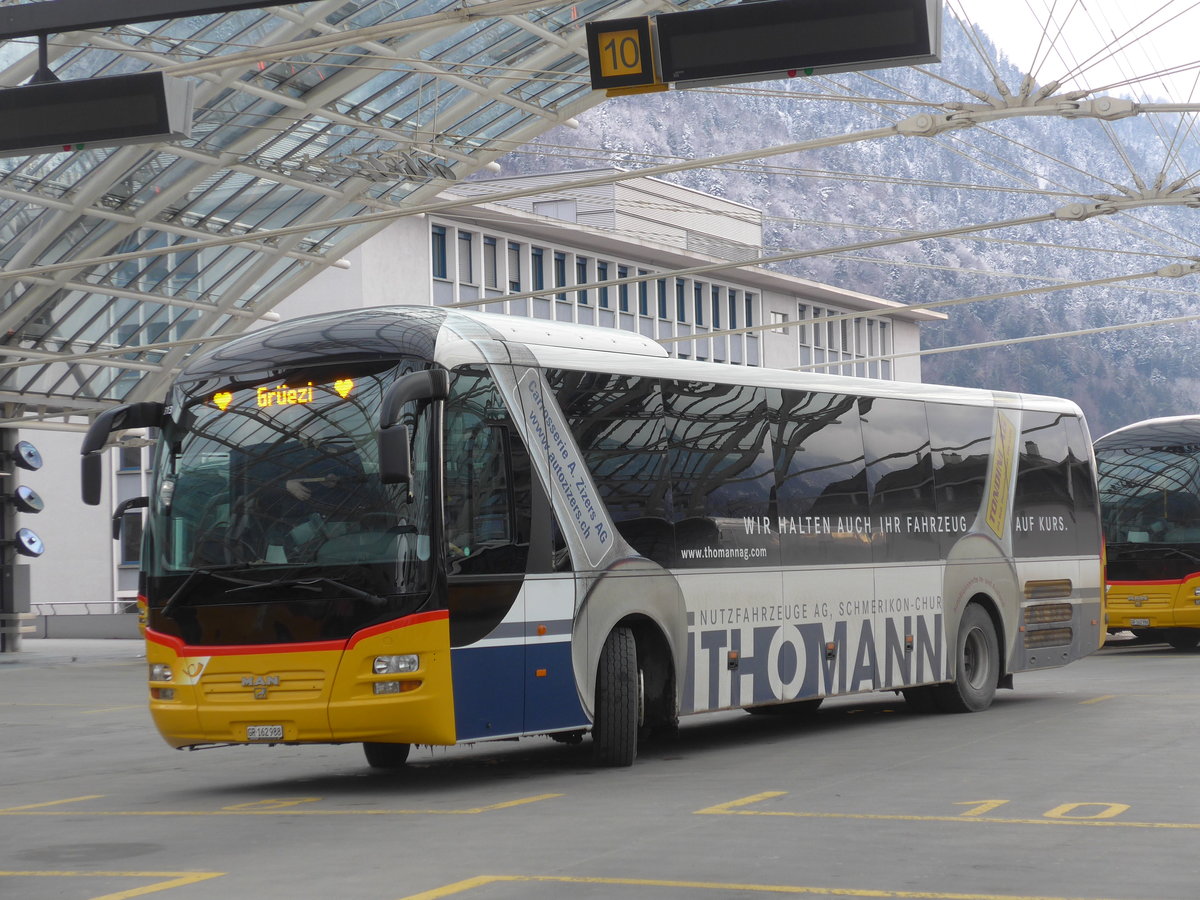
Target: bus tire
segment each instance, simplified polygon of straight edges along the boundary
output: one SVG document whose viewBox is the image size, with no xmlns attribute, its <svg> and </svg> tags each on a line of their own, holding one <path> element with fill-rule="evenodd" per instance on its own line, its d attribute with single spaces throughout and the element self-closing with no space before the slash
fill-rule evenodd
<svg viewBox="0 0 1200 900">
<path fill-rule="evenodd" d="M 982 711 L 990 706 L 994 697 L 1000 674 L 1000 658 L 998 642 L 991 617 L 979 604 L 971 603 L 965 609 L 960 623 L 955 646 L 955 681 L 935 687 L 935 697 L 941 711 L 953 713 Z"/>
<path fill-rule="evenodd" d="M 1174 628 L 1167 631 L 1166 639 L 1168 644 L 1177 651 L 1194 651 L 1200 644 L 1200 629 L 1188 628 Z"/>
<path fill-rule="evenodd" d="M 630 628 L 618 626 L 610 632 L 601 651 L 596 682 L 595 717 L 592 730 L 593 758 L 598 765 L 616 767 L 631 766 L 636 756 L 639 721 L 639 677 L 636 654 L 636 641 Z"/>
<path fill-rule="evenodd" d="M 661 679 L 647 679 L 646 667 L 640 663 L 639 672 L 641 697 L 644 710 L 640 717 L 638 737 L 639 743 L 666 742 L 677 739 L 679 735 L 679 716 L 673 669 L 668 664 L 666 676 Z"/>
<path fill-rule="evenodd" d="M 372 768 L 387 769 L 395 769 L 404 767 L 410 752 L 411 745 L 407 743 L 395 743 L 363 742 L 363 749 L 367 762 Z"/>
</svg>

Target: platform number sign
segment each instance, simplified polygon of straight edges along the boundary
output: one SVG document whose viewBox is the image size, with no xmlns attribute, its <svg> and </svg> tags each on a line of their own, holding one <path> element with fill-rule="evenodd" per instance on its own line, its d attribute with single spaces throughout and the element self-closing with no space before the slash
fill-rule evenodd
<svg viewBox="0 0 1200 900">
<path fill-rule="evenodd" d="M 651 39 L 650 21 L 646 16 L 586 23 L 587 38 L 592 88 L 599 90 L 633 87 L 656 84 L 658 80 L 655 75 L 654 56 Z"/>
</svg>

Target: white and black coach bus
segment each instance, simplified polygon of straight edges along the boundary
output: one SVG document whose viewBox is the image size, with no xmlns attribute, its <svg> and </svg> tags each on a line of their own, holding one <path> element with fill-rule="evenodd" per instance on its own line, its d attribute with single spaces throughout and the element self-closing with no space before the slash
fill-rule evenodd
<svg viewBox="0 0 1200 900">
<path fill-rule="evenodd" d="M 590 731 L 598 763 L 628 766 L 642 738 L 677 730 L 679 715 L 724 709 L 811 709 L 826 696 L 898 690 L 920 711 L 981 711 L 1017 672 L 1064 664 L 1096 650 L 1104 635 L 1099 517 L 1089 436 L 1077 406 L 1062 399 L 677 360 L 652 341 L 629 333 L 442 309 L 393 307 L 307 317 L 245 335 L 191 360 L 163 403 L 130 404 L 100 416 L 84 442 L 85 493 L 98 500 L 99 453 L 117 429 L 156 426 L 159 437 L 143 557 L 152 714 L 171 745 L 362 742 L 373 766 L 402 765 L 411 746 L 544 734 L 572 742 Z"/>
</svg>

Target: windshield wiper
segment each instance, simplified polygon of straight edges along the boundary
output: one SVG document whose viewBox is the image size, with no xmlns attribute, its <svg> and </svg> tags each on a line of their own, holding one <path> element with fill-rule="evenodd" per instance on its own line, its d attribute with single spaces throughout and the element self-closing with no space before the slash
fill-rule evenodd
<svg viewBox="0 0 1200 900">
<path fill-rule="evenodd" d="M 207 569 L 193 569 L 175 591 L 163 605 L 159 612 L 163 615 L 167 615 L 171 609 L 183 596 L 197 576 L 204 576 L 213 577 L 226 582 L 231 582 L 249 586 L 252 582 L 226 575 L 222 575 Z M 240 590 L 245 588 L 236 588 L 233 590 Z"/>
<path fill-rule="evenodd" d="M 373 606 L 383 606 L 387 604 L 387 599 L 371 593 L 354 587 L 340 580 L 317 576 L 309 578 L 286 578 L 265 582 L 259 582 L 247 583 L 243 586 L 226 591 L 226 595 L 257 588 L 280 587 L 291 587 L 315 591 L 319 590 L 319 584 L 341 590 L 353 597 L 364 601 Z"/>
<path fill-rule="evenodd" d="M 1194 562 L 1200 562 L 1200 553 L 1183 549 L 1177 545 L 1165 544 L 1156 544 L 1149 546 L 1141 546 L 1137 549 L 1112 551 L 1112 555 L 1115 561 L 1151 554 L 1167 555 L 1172 554 L 1186 558 Z"/>
</svg>

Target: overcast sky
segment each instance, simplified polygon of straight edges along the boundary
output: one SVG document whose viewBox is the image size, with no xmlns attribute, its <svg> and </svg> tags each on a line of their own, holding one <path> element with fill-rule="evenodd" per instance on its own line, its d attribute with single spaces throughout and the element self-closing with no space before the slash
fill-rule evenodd
<svg viewBox="0 0 1200 900">
<path fill-rule="evenodd" d="M 1077 75 L 1066 86 L 1095 88 L 1129 81 L 1134 75 L 1144 75 L 1172 67 L 1195 65 L 1200 57 L 1200 3 L 1195 0 L 946 0 L 947 10 L 961 10 L 1000 45 L 1013 63 L 1026 72 L 1036 66 L 1037 82 L 1043 84 L 1076 69 Z M 1149 94 L 1179 102 L 1200 98 L 1195 68 L 1166 80 L 1144 81 L 1123 89 L 1112 88 L 1113 93 Z M 1051 22 L 1049 43 L 1044 37 L 1046 22 Z"/>
</svg>

